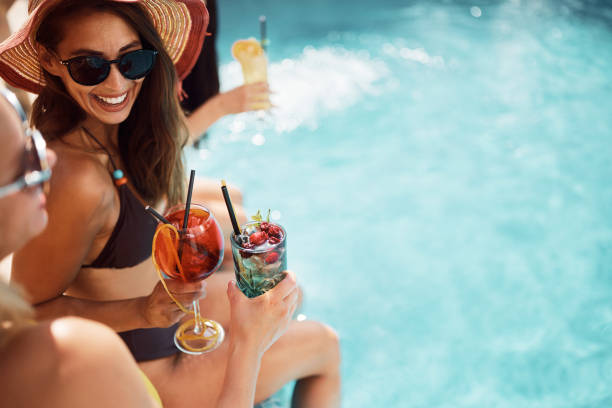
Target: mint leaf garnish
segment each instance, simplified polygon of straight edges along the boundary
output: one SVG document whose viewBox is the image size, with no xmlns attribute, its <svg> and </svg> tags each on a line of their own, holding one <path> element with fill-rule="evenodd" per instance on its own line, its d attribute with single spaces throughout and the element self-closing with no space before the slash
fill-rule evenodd
<svg viewBox="0 0 612 408">
<path fill-rule="evenodd" d="M 258 227 L 259 227 L 262 222 L 264 222 L 262 215 L 260 210 L 258 210 L 256 214 L 252 216 L 251 217 L 252 220 L 256 222 Z M 265 222 L 270 223 L 270 217 L 271 211 L 272 210 L 268 209 L 267 217 Z"/>
<path fill-rule="evenodd" d="M 260 210 L 258 210 L 255 216 L 250 217 L 255 221 L 259 222 L 259 223 L 263 221 L 262 218 Z"/>
</svg>

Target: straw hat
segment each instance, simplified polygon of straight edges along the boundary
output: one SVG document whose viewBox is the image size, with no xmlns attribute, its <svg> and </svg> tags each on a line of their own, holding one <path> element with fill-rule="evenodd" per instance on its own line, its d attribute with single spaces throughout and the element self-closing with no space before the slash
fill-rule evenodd
<svg viewBox="0 0 612 408">
<path fill-rule="evenodd" d="M 128 3 L 140 3 L 147 11 L 165 45 L 166 50 L 174 63 L 179 78 L 183 79 L 192 69 L 200 52 L 206 32 L 209 16 L 203 0 L 110 0 L 115 2 Z M 34 45 L 36 32 L 40 23 L 47 12 L 63 0 L 29 0 L 29 16 L 21 28 L 0 44 L 0 74 L 9 84 L 33 93 L 39 93 L 44 86 L 44 79 L 39 62 L 37 50 Z"/>
</svg>

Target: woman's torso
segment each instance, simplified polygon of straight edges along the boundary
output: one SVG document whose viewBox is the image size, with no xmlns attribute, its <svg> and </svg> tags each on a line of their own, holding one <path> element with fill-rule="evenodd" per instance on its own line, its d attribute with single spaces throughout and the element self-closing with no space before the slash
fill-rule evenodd
<svg viewBox="0 0 612 408">
<path fill-rule="evenodd" d="M 81 267 L 76 277 L 65 290 L 65 294 L 79 298 L 103 301 L 133 298 L 150 294 L 158 279 L 150 258 L 150 248 L 153 229 L 149 224 L 140 230 L 123 229 L 116 231 L 120 218 L 132 217 L 134 211 L 138 211 L 137 205 L 140 205 L 142 213 L 137 216 L 146 216 L 143 203 L 132 203 L 130 210 L 132 214 L 121 214 L 126 211 L 125 205 L 122 201 L 127 194 L 121 194 L 112 177 L 112 168 L 105 152 L 89 153 L 85 147 L 79 150 L 79 146 L 67 145 L 61 142 L 49 143 L 57 151 L 58 163 L 60 167 L 64 156 L 71 156 L 65 163 L 70 163 L 79 160 L 93 161 L 96 165 L 84 167 L 92 172 L 91 177 L 101 197 L 101 204 L 96 208 L 95 217 L 100 218 L 96 222 L 101 225 L 88 246 L 87 252 L 83 258 Z M 98 262 L 101 254 L 106 250 L 111 238 L 121 241 L 140 241 L 141 253 L 143 244 L 148 250 L 147 255 L 137 254 L 136 258 L 143 259 L 138 263 L 127 267 L 123 265 L 119 268 L 111 262 Z M 134 199 L 140 200 L 129 184 L 125 188 L 129 188 Z M 87 266 L 95 263 L 99 264 L 94 267 Z M 115 163 L 119 159 L 115 156 Z M 128 263 L 133 263 L 133 259 Z"/>
</svg>

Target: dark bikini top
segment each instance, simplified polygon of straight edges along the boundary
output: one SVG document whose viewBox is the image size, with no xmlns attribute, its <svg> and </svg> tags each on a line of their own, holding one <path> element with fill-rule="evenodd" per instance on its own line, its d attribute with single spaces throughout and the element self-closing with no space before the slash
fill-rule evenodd
<svg viewBox="0 0 612 408">
<path fill-rule="evenodd" d="M 123 173 L 115 164 L 109 152 L 87 129 L 83 128 L 86 133 L 107 153 L 114 170 L 112 176 L 118 191 L 120 202 L 120 213 L 116 224 L 105 246 L 97 258 L 90 264 L 82 267 L 95 268 L 124 268 L 137 265 L 151 256 L 153 237 L 156 229 L 157 223 L 144 207 L 140 200 L 136 197 L 127 184 L 127 180 Z"/>
<path fill-rule="evenodd" d="M 106 152 L 113 167 L 112 177 L 118 190 L 120 201 L 120 213 L 116 224 L 107 243 L 95 261 L 91 264 L 83 267 L 98 268 L 124 268 L 137 265 L 151 256 L 153 238 L 157 224 L 128 186 L 127 181 L 122 171 L 118 169 L 108 151 L 86 128 L 82 129 Z M 178 327 L 178 323 L 166 328 L 158 328 L 136 329 L 118 333 L 129 349 L 136 361 L 146 361 L 170 356 L 179 352 L 174 343 L 174 333 Z"/>
</svg>

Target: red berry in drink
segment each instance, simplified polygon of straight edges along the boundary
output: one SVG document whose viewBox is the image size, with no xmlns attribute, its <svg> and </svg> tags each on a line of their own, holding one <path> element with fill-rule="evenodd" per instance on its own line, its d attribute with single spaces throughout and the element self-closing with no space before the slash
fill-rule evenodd
<svg viewBox="0 0 612 408">
<path fill-rule="evenodd" d="M 274 237 L 275 236 L 270 236 L 268 239 L 268 243 L 271 243 L 269 244 L 274 245 L 280 243 L 280 238 Z"/>
<path fill-rule="evenodd" d="M 263 231 L 259 231 L 252 234 L 251 234 L 249 238 L 250 242 L 256 246 L 263 244 L 268 238 L 267 234 Z"/>
<path fill-rule="evenodd" d="M 274 252 L 270 252 L 266 257 L 264 261 L 267 264 L 271 264 L 277 261 L 279 257 L 278 253 Z"/>
<path fill-rule="evenodd" d="M 260 230 L 263 231 L 268 232 L 268 229 L 270 225 L 268 222 L 261 222 L 260 225 Z"/>
<path fill-rule="evenodd" d="M 268 235 L 271 236 L 281 239 L 282 237 L 282 232 L 281 228 L 275 225 L 269 225 L 267 231 Z"/>
<path fill-rule="evenodd" d="M 250 242 L 246 242 L 241 245 L 242 247 L 243 248 L 248 249 L 252 249 L 256 246 L 252 243 Z"/>
<path fill-rule="evenodd" d="M 242 258 L 246 259 L 250 258 L 253 254 L 247 251 L 240 250 L 240 254 L 242 257 Z M 247 242 L 242 244 L 242 248 L 248 249 L 252 249 L 256 246 L 255 245 L 249 242 Z"/>
</svg>

